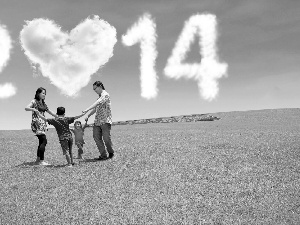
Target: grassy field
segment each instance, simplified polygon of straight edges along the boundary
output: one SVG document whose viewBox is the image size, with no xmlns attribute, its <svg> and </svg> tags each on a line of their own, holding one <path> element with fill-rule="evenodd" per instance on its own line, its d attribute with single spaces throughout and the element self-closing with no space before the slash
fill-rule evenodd
<svg viewBox="0 0 300 225">
<path fill-rule="evenodd" d="M 212 224 L 217 225 L 230 224 L 271 224 L 300 224 L 300 109 L 270 110 L 210 114 L 221 118 L 221 120 L 208 122 L 133 125 L 114 126 L 111 131 L 115 150 L 115 159 L 104 161 L 93 161 L 99 154 L 92 137 L 92 128 L 86 130 L 85 161 L 77 161 L 77 165 L 72 168 L 64 167 L 65 161 L 54 129 L 49 129 L 45 159 L 53 166 L 43 167 L 33 165 L 36 155 L 37 138 L 33 136 L 31 130 L 15 131 L 0 131 L 0 224 Z"/>
</svg>

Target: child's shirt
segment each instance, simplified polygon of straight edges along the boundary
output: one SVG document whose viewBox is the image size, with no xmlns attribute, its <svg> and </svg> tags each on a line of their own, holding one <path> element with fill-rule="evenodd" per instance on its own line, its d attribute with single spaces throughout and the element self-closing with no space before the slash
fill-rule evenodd
<svg viewBox="0 0 300 225">
<path fill-rule="evenodd" d="M 49 125 L 53 125 L 56 129 L 59 139 L 59 140 L 63 140 L 67 139 L 72 138 L 72 134 L 69 128 L 69 124 L 73 123 L 75 119 L 74 117 L 58 117 L 54 119 L 47 119 L 47 121 Z"/>
<path fill-rule="evenodd" d="M 78 129 L 74 128 L 72 131 L 74 132 L 75 140 L 75 142 L 79 142 L 84 143 L 84 138 L 83 140 L 84 133 L 84 129 L 82 128 Z"/>
</svg>

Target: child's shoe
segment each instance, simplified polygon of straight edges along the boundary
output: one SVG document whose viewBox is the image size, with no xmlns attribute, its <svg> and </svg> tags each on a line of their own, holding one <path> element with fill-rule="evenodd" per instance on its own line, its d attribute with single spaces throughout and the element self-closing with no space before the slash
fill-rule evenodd
<svg viewBox="0 0 300 225">
<path fill-rule="evenodd" d="M 71 164 L 67 164 L 66 167 L 73 167 L 73 165 Z"/>
<path fill-rule="evenodd" d="M 78 155 L 77 159 L 85 160 L 83 159 L 85 158 L 81 155 Z"/>
<path fill-rule="evenodd" d="M 40 162 L 40 157 L 37 157 L 36 162 L 35 160 L 35 164 L 37 164 L 37 166 Z"/>
</svg>

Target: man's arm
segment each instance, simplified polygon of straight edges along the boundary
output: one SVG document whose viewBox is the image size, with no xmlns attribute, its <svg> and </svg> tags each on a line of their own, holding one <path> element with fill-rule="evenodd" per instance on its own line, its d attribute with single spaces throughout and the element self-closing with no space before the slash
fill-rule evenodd
<svg viewBox="0 0 300 225">
<path fill-rule="evenodd" d="M 109 100 L 109 96 L 110 95 L 106 94 L 102 96 L 89 107 L 85 110 L 82 112 L 87 112 L 92 109 L 94 109 L 97 105 L 102 104 Z"/>
<path fill-rule="evenodd" d="M 73 119 L 77 119 L 85 115 L 86 113 L 87 112 L 81 114 L 81 115 L 73 117 L 75 118 Z"/>
<path fill-rule="evenodd" d="M 88 115 L 85 119 L 86 122 L 86 124 L 90 116 L 92 116 L 96 111 L 95 107 Z"/>
</svg>

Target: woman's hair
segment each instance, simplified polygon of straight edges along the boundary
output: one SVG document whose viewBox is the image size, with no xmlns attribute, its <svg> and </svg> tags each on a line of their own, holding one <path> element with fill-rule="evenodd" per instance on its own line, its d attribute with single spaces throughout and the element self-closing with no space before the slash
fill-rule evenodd
<svg viewBox="0 0 300 225">
<path fill-rule="evenodd" d="M 45 95 L 46 93 L 46 89 L 42 87 L 41 87 L 37 89 L 36 92 L 34 99 L 36 99 L 38 102 L 40 100 L 39 95 L 41 93 L 43 92 L 41 91 L 45 91 Z M 42 101 L 44 103 L 45 103 L 43 98 Z"/>
<path fill-rule="evenodd" d="M 94 87 L 94 85 L 99 87 L 100 86 L 104 91 L 105 89 L 103 83 L 100 81 L 96 81 L 93 85 Z"/>
</svg>

